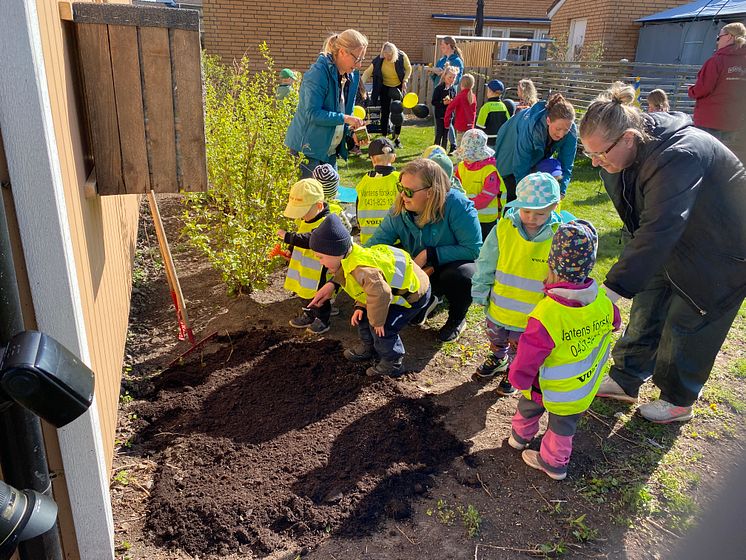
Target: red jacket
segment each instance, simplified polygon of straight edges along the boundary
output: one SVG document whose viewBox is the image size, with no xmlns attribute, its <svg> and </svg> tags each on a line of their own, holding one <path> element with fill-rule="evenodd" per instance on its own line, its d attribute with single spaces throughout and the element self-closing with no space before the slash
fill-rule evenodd
<svg viewBox="0 0 746 560">
<path fill-rule="evenodd" d="M 744 99 L 746 95 L 746 47 L 739 48 L 734 44 L 717 50 L 704 64 L 698 73 L 696 83 L 688 88 L 689 97 L 695 99 L 694 120 L 695 126 L 725 131 L 740 130 L 746 123 L 743 107 Z"/>
<path fill-rule="evenodd" d="M 476 101 L 476 94 L 474 94 L 474 102 L 470 104 L 468 101 L 468 94 L 470 90 L 464 90 L 462 89 L 448 105 L 445 112 L 444 121 L 446 128 L 449 126 L 452 116 L 455 118 L 453 124 L 457 132 L 462 132 L 474 128 L 477 108 Z"/>
</svg>

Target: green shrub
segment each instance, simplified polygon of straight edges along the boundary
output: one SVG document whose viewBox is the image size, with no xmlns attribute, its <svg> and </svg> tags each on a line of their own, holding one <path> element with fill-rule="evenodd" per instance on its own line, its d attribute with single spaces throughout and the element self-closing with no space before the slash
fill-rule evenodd
<svg viewBox="0 0 746 560">
<path fill-rule="evenodd" d="M 297 181 L 299 173 L 296 160 L 284 145 L 284 138 L 297 104 L 298 96 L 295 90 L 280 102 L 275 99 L 277 76 L 267 47 L 264 43 L 258 48 L 265 64 L 259 72 L 251 71 L 247 57 L 229 67 L 221 64 L 216 57 L 204 56 L 207 166 L 210 189 L 205 193 L 190 193 L 185 196 L 184 232 L 191 243 L 205 254 L 214 268 L 219 271 L 230 292 L 234 294 L 265 286 L 271 268 L 266 254 L 277 241 L 275 231 L 288 225 L 282 215 L 290 185 Z"/>
</svg>

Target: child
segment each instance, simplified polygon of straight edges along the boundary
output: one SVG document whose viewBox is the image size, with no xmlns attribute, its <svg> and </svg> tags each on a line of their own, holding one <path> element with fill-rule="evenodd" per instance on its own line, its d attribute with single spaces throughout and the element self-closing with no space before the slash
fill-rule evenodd
<svg viewBox="0 0 746 560">
<path fill-rule="evenodd" d="M 453 163 L 451 159 L 441 148 L 440 151 L 431 153 L 428 157 L 423 154 L 424 158 L 432 160 L 440 166 L 449 178 L 450 184 L 450 188 L 459 191 L 463 193 L 464 191 L 459 179 L 454 174 Z"/>
<path fill-rule="evenodd" d="M 501 126 L 510 118 L 510 114 L 505 104 L 501 100 L 501 96 L 505 89 L 503 84 L 500 80 L 494 79 L 486 83 L 487 93 L 487 100 L 480 109 L 476 122 L 476 127 L 484 131 L 488 138 L 487 146 L 495 147 L 497 134 Z"/>
<path fill-rule="evenodd" d="M 325 203 L 322 184 L 315 179 L 302 179 L 291 187 L 288 204 L 284 212 L 285 216 L 295 220 L 298 230 L 294 233 L 279 229 L 277 233 L 278 237 L 291 246 L 292 252 L 285 281 L 284 288 L 297 294 L 301 299 L 310 300 L 327 279 L 327 271 L 313 254 L 309 247 L 311 232 L 318 227 L 332 214 L 342 212 L 338 205 Z M 290 326 L 297 328 L 305 328 L 310 334 L 321 334 L 329 330 L 332 310 L 331 302 L 329 301 L 317 308 L 304 307 L 302 314 L 289 321 Z"/>
<path fill-rule="evenodd" d="M 398 332 L 425 307 L 430 297 L 430 287 L 429 278 L 404 250 L 384 245 L 376 245 L 367 249 L 353 243 L 351 237 L 337 216 L 331 215 L 311 234 L 310 245 L 317 259 L 334 275 L 333 280 L 323 285 L 312 299 L 311 306 L 325 305 L 339 285 L 355 300 L 355 308 L 350 323 L 358 328 L 361 343 L 344 351 L 345 358 L 355 362 L 371 360 L 377 355 L 380 359 L 376 365 L 367 369 L 366 373 L 371 376 L 384 375 L 399 377 L 403 372 L 402 362 L 405 350 Z"/>
<path fill-rule="evenodd" d="M 297 78 L 295 73 L 290 69 L 286 68 L 280 71 L 279 77 L 280 85 L 276 89 L 276 100 L 282 100 L 289 94 L 292 89 L 293 85 Z"/>
<path fill-rule="evenodd" d="M 447 147 L 448 134 L 449 128 L 446 124 L 444 118 L 447 107 L 456 96 L 455 81 L 459 71 L 458 67 L 448 65 L 441 75 L 440 83 L 435 87 L 432 98 L 432 103 L 434 110 L 434 117 L 436 130 L 434 143 L 444 148 Z M 452 150 L 456 148 L 452 145 Z"/>
<path fill-rule="evenodd" d="M 495 153 L 491 148 L 487 147 L 487 135 L 479 129 L 472 129 L 465 132 L 461 142 L 455 153 L 462 161 L 458 164 L 455 174 L 459 180 L 467 196 L 474 204 L 477 210 L 482 232 L 482 238 L 485 239 L 500 217 L 502 208 L 501 195 L 502 180 L 496 168 Z"/>
<path fill-rule="evenodd" d="M 324 193 L 324 199 L 329 202 L 332 208 L 338 206 L 342 209 L 338 214 L 348 230 L 352 229 L 351 221 L 350 217 L 352 214 L 350 209 L 345 209 L 344 205 L 339 201 L 339 188 L 340 178 L 336 169 L 330 163 L 323 163 L 314 168 L 312 172 L 312 177 L 321 183 Z"/>
<path fill-rule="evenodd" d="M 536 88 L 531 79 L 526 78 L 520 80 L 517 87 L 517 95 L 519 99 L 519 102 L 516 108 L 516 113 L 529 108 L 538 102 L 538 96 Z"/>
<path fill-rule="evenodd" d="M 670 109 L 668 98 L 666 92 L 661 89 L 654 89 L 647 95 L 648 113 L 661 112 L 668 112 Z"/>
<path fill-rule="evenodd" d="M 472 90 L 475 82 L 474 77 L 470 74 L 464 74 L 460 83 L 460 91 L 456 96 L 448 105 L 444 117 L 444 121 L 447 128 L 450 124 L 453 117 L 453 125 L 457 134 L 457 144 L 460 143 L 461 136 L 468 130 L 474 128 L 476 113 L 476 96 Z"/>
<path fill-rule="evenodd" d="M 562 184 L 563 172 L 561 162 L 555 158 L 547 158 L 542 160 L 535 166 L 534 171 L 547 173 L 556 179 L 558 183 Z M 565 197 L 565 193 L 560 192 L 560 197 L 562 201 Z M 557 205 L 556 211 L 560 213 L 561 203 Z"/>
<path fill-rule="evenodd" d="M 621 323 L 620 315 L 602 287 L 588 277 L 595 263 L 598 237 L 592 225 L 582 220 L 576 220 L 559 226 L 552 240 L 547 263 L 549 270 L 544 286 L 544 297 L 529 315 L 528 323 L 509 373 L 509 381 L 523 393 L 512 421 L 512 433 L 508 440 L 509 446 L 523 451 L 523 460 L 531 467 L 542 471 L 555 480 L 565 479 L 572 448 L 572 440 L 582 413 L 589 408 L 603 377 L 601 373 L 610 351 L 612 331 L 618 330 Z M 526 449 L 539 429 L 539 421 L 545 410 L 549 412 L 548 425 L 539 452 Z"/>
<path fill-rule="evenodd" d="M 396 159 L 394 144 L 385 137 L 379 137 L 370 143 L 368 150 L 374 169 L 365 175 L 356 186 L 357 194 L 357 217 L 360 228 L 360 243 L 365 244 L 382 221 L 393 204 L 397 194 L 396 186 L 399 178 L 399 173 L 394 170 L 393 164 Z"/>
<path fill-rule="evenodd" d="M 483 364 L 479 366 L 472 378 L 480 382 L 492 379 L 499 373 L 506 372 L 517 350 L 519 338 L 527 325 L 528 315 L 543 296 L 543 281 L 546 277 L 546 263 L 554 233 L 562 221 L 562 217 L 554 210 L 560 200 L 559 183 L 547 173 L 532 173 L 518 183 L 516 190 L 517 199 L 506 205 L 507 211 L 485 240 L 476 263 L 476 272 L 472 279 L 472 295 L 474 302 L 486 305 L 486 331 L 490 344 L 491 353 Z M 514 394 L 515 390 L 504 375 L 496 391 L 502 396 Z"/>
</svg>

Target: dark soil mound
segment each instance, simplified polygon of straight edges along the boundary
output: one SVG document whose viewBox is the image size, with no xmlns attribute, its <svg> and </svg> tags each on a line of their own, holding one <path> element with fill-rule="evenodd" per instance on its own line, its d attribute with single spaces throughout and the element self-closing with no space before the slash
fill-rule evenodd
<svg viewBox="0 0 746 560">
<path fill-rule="evenodd" d="M 352 365 L 343 358 L 339 341 L 290 339 L 274 330 L 256 330 L 231 339 L 228 345 L 201 363 L 196 362 L 165 372 L 157 383 L 158 400 L 145 404 L 139 412 L 143 422 L 141 437 L 159 465 L 148 511 L 147 528 L 165 545 L 181 548 L 196 556 L 240 552 L 248 556 L 317 545 L 332 532 L 353 536 L 371 532 L 386 515 L 400 519 L 409 515 L 411 497 L 428 486 L 430 477 L 464 452 L 464 445 L 443 428 L 438 419 L 444 412 L 427 398 L 406 394 L 395 381 L 366 379 L 363 366 Z"/>
</svg>

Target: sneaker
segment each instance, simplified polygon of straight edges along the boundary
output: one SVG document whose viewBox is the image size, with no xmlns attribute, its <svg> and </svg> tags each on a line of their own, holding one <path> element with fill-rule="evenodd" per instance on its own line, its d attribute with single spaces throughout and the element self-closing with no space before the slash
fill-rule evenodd
<svg viewBox="0 0 746 560">
<path fill-rule="evenodd" d="M 340 309 L 337 307 L 333 305 L 332 305 L 331 309 L 330 316 L 338 316 L 340 313 Z"/>
<path fill-rule="evenodd" d="M 353 347 L 345 349 L 343 353 L 344 357 L 350 361 L 355 362 L 360 362 L 374 359 L 376 355 L 374 348 L 365 345 L 360 343 Z"/>
<path fill-rule="evenodd" d="M 316 318 L 310 326 L 305 331 L 310 334 L 319 335 L 324 333 L 330 330 L 330 324 L 323 322 L 320 318 Z"/>
<path fill-rule="evenodd" d="M 690 420 L 693 417 L 692 406 L 678 406 L 661 399 L 652 402 L 644 404 L 638 407 L 638 412 L 646 419 L 654 423 L 665 424 L 675 422 L 682 422 Z"/>
<path fill-rule="evenodd" d="M 511 433 L 511 435 L 508 439 L 508 443 L 513 449 L 520 450 L 524 450 L 528 448 L 530 444 L 530 442 L 523 443 L 519 442 Z"/>
<path fill-rule="evenodd" d="M 509 360 L 508 356 L 504 356 L 502 359 L 498 359 L 494 354 L 490 354 L 487 358 L 481 365 L 476 368 L 476 371 L 471 378 L 476 381 L 488 381 L 494 378 L 497 373 L 504 373 L 509 368 Z"/>
<path fill-rule="evenodd" d="M 627 394 L 617 382 L 613 380 L 610 376 L 606 375 L 599 387 L 599 389 L 596 396 L 600 397 L 609 398 L 631 403 L 636 403 L 638 399 Z"/>
<path fill-rule="evenodd" d="M 507 375 L 505 375 L 500 382 L 496 391 L 498 395 L 503 396 L 511 396 L 517 393 L 517 391 L 508 380 Z"/>
<path fill-rule="evenodd" d="M 527 465 L 535 469 L 542 471 L 554 480 L 562 480 L 566 478 L 567 474 L 566 470 L 562 469 L 553 468 L 546 464 L 541 457 L 539 452 L 534 450 L 524 450 L 522 453 L 522 459 Z"/>
<path fill-rule="evenodd" d="M 450 145 L 450 147 L 448 151 L 448 154 L 449 156 L 453 154 L 456 148 L 456 146 L 454 145 Z"/>
<path fill-rule="evenodd" d="M 411 324 L 422 326 L 437 307 L 442 301 L 435 295 L 431 295 L 430 300 L 424 309 L 412 320 Z"/>
<path fill-rule="evenodd" d="M 289 321 L 290 326 L 296 328 L 306 328 L 311 326 L 314 322 L 316 318 L 314 314 L 308 311 L 304 310 L 302 314 Z"/>
<path fill-rule="evenodd" d="M 402 365 L 402 359 L 396 361 L 380 360 L 376 365 L 369 367 L 366 371 L 366 375 L 373 377 L 382 376 L 388 376 L 392 378 L 397 378 L 402 376 L 404 372 Z"/>
<path fill-rule="evenodd" d="M 397 149 L 402 148 L 402 144 L 399 138 L 396 138 L 394 141 L 394 147 Z"/>
<path fill-rule="evenodd" d="M 462 319 L 458 323 L 449 318 L 444 325 L 439 331 L 438 336 L 439 340 L 443 342 L 452 342 L 458 339 L 466 327 L 466 320 Z"/>
</svg>

